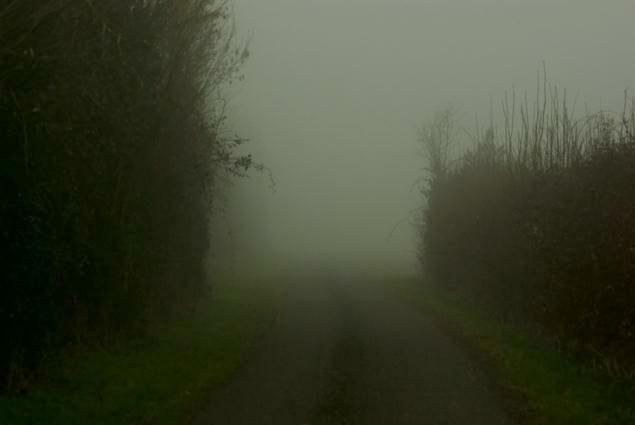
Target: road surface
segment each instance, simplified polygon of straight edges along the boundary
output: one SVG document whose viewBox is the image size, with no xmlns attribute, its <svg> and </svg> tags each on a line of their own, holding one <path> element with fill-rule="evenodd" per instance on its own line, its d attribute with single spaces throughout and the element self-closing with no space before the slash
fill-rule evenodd
<svg viewBox="0 0 635 425">
<path fill-rule="evenodd" d="M 503 425 L 512 424 L 500 395 L 488 386 L 489 382 L 479 364 L 452 338 L 436 327 L 432 321 L 381 285 L 349 277 L 324 275 L 317 278 L 299 279 L 284 292 L 281 311 L 272 329 L 232 381 L 212 394 L 208 406 L 192 425 L 380 425 Z"/>
</svg>

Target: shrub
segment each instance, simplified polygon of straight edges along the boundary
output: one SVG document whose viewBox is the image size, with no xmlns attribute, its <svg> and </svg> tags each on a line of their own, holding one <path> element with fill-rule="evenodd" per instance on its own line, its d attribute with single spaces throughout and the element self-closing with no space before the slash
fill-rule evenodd
<svg viewBox="0 0 635 425">
<path fill-rule="evenodd" d="M 204 288 L 199 261 L 207 248 L 207 222 L 219 171 L 239 172 L 251 164 L 250 158 L 237 157 L 233 150 L 241 140 L 225 140 L 219 135 L 224 120 L 221 87 L 235 79 L 248 50 L 235 46 L 228 6 L 223 0 L 148 1 L 20 0 L 0 5 L 0 136 L 3 145 L 0 214 L 3 227 L 1 239 L 4 276 L 0 294 L 0 378 L 15 388 L 17 372 L 35 368 L 44 353 L 71 341 L 101 341 L 116 333 L 137 328 L 150 317 L 167 314 L 195 297 Z"/>
<path fill-rule="evenodd" d="M 484 132 L 477 133 L 472 146 L 456 160 L 438 159 L 439 147 L 451 143 L 444 137 L 432 137 L 446 122 L 433 120 L 421 135 L 432 165 L 429 184 L 425 192 L 427 203 L 421 228 L 421 260 L 428 275 L 436 284 L 470 298 L 496 316 L 535 324 L 541 331 L 577 352 L 590 355 L 615 369 L 620 365 L 634 369 L 635 339 L 632 329 L 635 322 L 635 192 L 631 182 L 635 176 L 635 102 L 626 105 L 624 115 L 618 119 L 603 112 L 577 121 L 570 116 L 566 96 L 545 83 L 532 106 L 526 100 L 518 107 L 515 99 L 503 101 L 503 128 L 498 130 L 493 124 Z"/>
</svg>

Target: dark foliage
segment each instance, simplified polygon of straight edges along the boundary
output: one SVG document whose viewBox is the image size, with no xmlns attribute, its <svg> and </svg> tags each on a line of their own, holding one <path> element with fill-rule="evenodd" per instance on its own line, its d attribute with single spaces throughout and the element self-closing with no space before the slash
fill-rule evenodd
<svg viewBox="0 0 635 425">
<path fill-rule="evenodd" d="M 503 102 L 505 124 L 499 135 L 493 126 L 477 136 L 474 145 L 459 160 L 449 163 L 445 148 L 452 123 L 452 114 L 441 114 L 420 134 L 431 159 L 431 179 L 426 192 L 427 204 L 421 229 L 422 238 L 421 259 L 427 274 L 438 285 L 467 297 L 501 318 L 530 323 L 568 349 L 592 358 L 612 373 L 631 373 L 635 368 L 635 203 L 635 117 L 632 105 L 627 105 L 623 116 L 616 120 L 606 114 L 599 114 L 577 121 L 570 119 L 565 98 L 560 102 L 557 89 L 547 90 L 546 86 L 531 109 L 526 103 L 519 108 L 520 119 L 514 117 L 511 103 Z M 515 129 L 514 120 L 521 122 Z"/>
<path fill-rule="evenodd" d="M 219 130 L 224 119 L 220 86 L 233 80 L 247 50 L 234 47 L 228 7 L 222 0 L 108 0 L 18 0 L 0 4 L 0 137 L 2 141 L 0 212 L 3 280 L 0 289 L 0 382 L 16 389 L 47 352 L 76 341 L 99 342 L 121 332 L 140 328 L 148 318 L 167 314 L 185 305 L 204 289 L 200 261 L 208 246 L 207 225 L 218 172 L 240 173 L 252 160 L 235 156 L 234 149 L 239 140 L 223 140 Z"/>
</svg>

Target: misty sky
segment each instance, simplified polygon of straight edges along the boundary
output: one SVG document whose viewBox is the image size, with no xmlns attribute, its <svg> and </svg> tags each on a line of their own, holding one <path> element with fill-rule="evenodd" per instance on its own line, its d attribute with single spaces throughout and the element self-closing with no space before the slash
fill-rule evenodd
<svg viewBox="0 0 635 425">
<path fill-rule="evenodd" d="M 232 94 L 231 129 L 253 141 L 248 148 L 274 171 L 278 192 L 269 193 L 265 177 L 239 182 L 231 193 L 230 220 L 238 245 L 251 239 L 257 242 L 239 248 L 259 255 L 293 259 L 316 258 L 346 262 L 367 261 L 414 265 L 415 231 L 409 224 L 400 225 L 389 242 L 388 236 L 394 226 L 422 202 L 412 184 L 423 175 L 423 155 L 416 141 L 416 129 L 437 110 L 453 103 L 469 127 L 477 115 L 487 120 L 491 101 L 499 102 L 507 89 L 534 90 L 538 71 L 546 61 L 550 82 L 567 88 L 571 98 L 578 98 L 578 109 L 620 109 L 624 88 L 635 88 L 635 57 L 633 53 L 635 1 L 535 0 L 235 0 L 236 21 L 242 38 L 251 35 L 251 57 L 245 69 L 245 80 Z"/>
</svg>

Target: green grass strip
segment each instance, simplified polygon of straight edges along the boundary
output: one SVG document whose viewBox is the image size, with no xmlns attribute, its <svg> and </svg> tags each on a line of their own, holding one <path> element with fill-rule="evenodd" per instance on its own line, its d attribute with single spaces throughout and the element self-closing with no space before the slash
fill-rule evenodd
<svg viewBox="0 0 635 425">
<path fill-rule="evenodd" d="M 471 345 L 486 354 L 494 368 L 494 372 L 502 387 L 525 400 L 531 413 L 526 419 L 527 423 L 545 425 L 635 425 L 635 389 L 630 385 L 613 381 L 609 378 L 600 376 L 565 354 L 547 346 L 543 341 L 520 328 L 511 326 L 489 318 L 476 308 L 447 294 L 428 288 L 413 279 L 395 279 L 389 284 L 421 310 L 433 315 L 460 335 Z"/>
<path fill-rule="evenodd" d="M 219 286 L 195 315 L 155 330 L 150 337 L 132 341 L 126 341 L 102 351 L 91 351 L 57 360 L 54 369 L 49 371 L 49 379 L 24 396 L 0 397 L 0 425 L 123 425 L 128 424 L 143 425 L 184 424 L 203 407 L 214 387 L 227 381 L 240 365 L 254 340 L 269 324 L 274 312 L 275 294 L 261 286 L 240 284 Z"/>
</svg>

